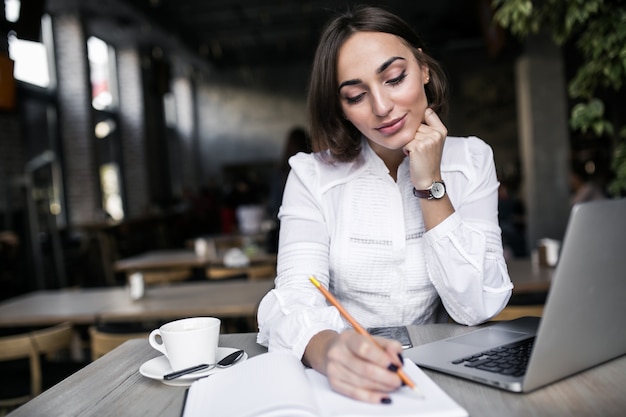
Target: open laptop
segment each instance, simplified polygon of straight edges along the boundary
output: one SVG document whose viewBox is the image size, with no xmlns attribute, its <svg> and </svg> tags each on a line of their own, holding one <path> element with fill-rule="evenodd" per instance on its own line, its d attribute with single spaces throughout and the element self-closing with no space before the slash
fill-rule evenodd
<svg viewBox="0 0 626 417">
<path fill-rule="evenodd" d="M 626 329 L 624 325 L 626 310 L 626 199 L 582 203 L 573 207 L 568 223 L 558 263 L 554 272 L 542 318 L 528 317 L 494 324 L 460 336 L 451 337 L 405 350 L 404 355 L 420 366 L 515 392 L 528 392 L 620 356 L 626 353 Z M 526 370 L 517 369 L 517 364 L 496 360 L 513 351 L 520 363 L 526 362 Z"/>
</svg>

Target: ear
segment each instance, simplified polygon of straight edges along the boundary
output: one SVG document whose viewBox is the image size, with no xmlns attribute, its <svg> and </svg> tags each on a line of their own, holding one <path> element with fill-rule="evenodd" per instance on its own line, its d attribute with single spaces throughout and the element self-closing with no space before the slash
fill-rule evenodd
<svg viewBox="0 0 626 417">
<path fill-rule="evenodd" d="M 424 60 L 419 57 L 416 56 L 417 62 L 419 66 L 422 73 L 422 79 L 424 84 L 428 84 L 430 80 L 430 72 L 428 67 L 424 61 Z M 419 53 L 419 54 L 423 54 L 422 48 L 416 48 Z"/>
</svg>

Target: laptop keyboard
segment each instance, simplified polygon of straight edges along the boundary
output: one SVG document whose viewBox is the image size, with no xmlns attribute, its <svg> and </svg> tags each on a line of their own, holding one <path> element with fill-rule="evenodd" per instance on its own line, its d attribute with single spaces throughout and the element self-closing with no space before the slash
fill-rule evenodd
<svg viewBox="0 0 626 417">
<path fill-rule="evenodd" d="M 508 344 L 479 353 L 452 361 L 456 365 L 461 365 L 491 372 L 518 377 L 525 374 L 526 369 L 535 338 L 524 339 L 524 340 Z"/>
</svg>

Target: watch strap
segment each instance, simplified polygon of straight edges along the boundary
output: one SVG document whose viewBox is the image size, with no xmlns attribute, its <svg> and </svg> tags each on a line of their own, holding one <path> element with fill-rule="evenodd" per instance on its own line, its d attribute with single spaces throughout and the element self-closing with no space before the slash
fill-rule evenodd
<svg viewBox="0 0 626 417">
<path fill-rule="evenodd" d="M 438 199 L 442 198 L 445 193 L 445 184 L 443 180 L 439 180 L 437 181 L 433 181 L 432 185 L 427 189 L 423 190 L 419 190 L 414 187 L 413 190 L 413 195 L 416 197 L 426 199 Z M 435 185 L 443 187 L 443 194 L 439 196 L 433 195 L 432 190 Z"/>
<path fill-rule="evenodd" d="M 417 190 L 414 186 L 413 190 L 413 194 L 415 197 L 427 199 L 432 198 L 431 192 L 430 189 L 422 190 Z"/>
</svg>

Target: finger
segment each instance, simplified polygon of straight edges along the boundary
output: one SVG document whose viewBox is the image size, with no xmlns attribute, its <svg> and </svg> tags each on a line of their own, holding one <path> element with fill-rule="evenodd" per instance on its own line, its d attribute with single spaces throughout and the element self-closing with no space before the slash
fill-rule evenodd
<svg viewBox="0 0 626 417">
<path fill-rule="evenodd" d="M 440 132 L 443 136 L 447 136 L 447 129 L 435 111 L 430 108 L 426 108 L 424 115 L 424 124 L 433 128 Z"/>
<path fill-rule="evenodd" d="M 331 384 L 333 390 L 354 399 L 365 402 L 375 404 L 391 404 L 390 394 L 386 392 L 374 391 L 362 388 L 346 383 L 342 381 L 338 381 L 335 385 Z"/>
<path fill-rule="evenodd" d="M 374 389 L 387 391 L 395 389 L 399 386 L 400 381 L 396 370 L 402 367 L 402 362 L 398 354 L 403 350 L 401 344 L 397 341 L 380 337 L 371 338 L 361 335 L 354 335 L 352 339 L 353 343 L 359 343 L 356 347 L 352 344 L 354 354 L 359 360 L 350 365 L 351 370 L 358 378 L 367 382 L 369 388 Z"/>
<path fill-rule="evenodd" d="M 347 334 L 347 345 L 352 352 L 362 360 L 376 364 L 382 367 L 386 367 L 391 363 L 399 364 L 396 357 L 395 361 L 386 351 L 386 346 L 394 346 L 394 343 L 398 343 L 398 342 L 376 336 L 370 337 L 353 332 Z"/>
<path fill-rule="evenodd" d="M 352 361 L 348 367 L 346 364 L 333 362 L 329 365 L 328 374 L 330 384 L 334 387 L 344 386 L 344 388 L 351 387 L 355 390 L 363 390 L 381 393 L 388 393 L 396 390 L 400 387 L 402 383 L 397 373 L 398 366 L 392 365 L 388 367 L 382 367 L 368 362 L 360 361 Z"/>
<path fill-rule="evenodd" d="M 402 344 L 396 340 L 381 338 L 380 337 L 381 341 L 377 338 L 381 346 L 387 354 L 390 359 L 392 363 L 400 367 L 403 365 L 402 353 L 403 351 Z"/>
<path fill-rule="evenodd" d="M 435 111 L 430 108 L 425 109 L 424 118 L 424 123 L 432 127 L 441 126 L 439 127 L 444 127 L 443 123 L 442 122 Z"/>
</svg>

